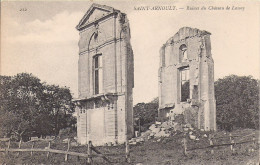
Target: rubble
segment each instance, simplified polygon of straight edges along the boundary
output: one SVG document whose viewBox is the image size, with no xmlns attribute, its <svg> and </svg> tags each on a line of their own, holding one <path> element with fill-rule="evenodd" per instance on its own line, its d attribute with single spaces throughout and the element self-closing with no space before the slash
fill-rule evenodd
<svg viewBox="0 0 260 165">
<path fill-rule="evenodd" d="M 157 133 L 153 136 L 158 137 L 169 137 L 170 135 L 171 134 L 167 134 L 165 131 L 161 131 Z"/>
<path fill-rule="evenodd" d="M 189 135 L 189 137 L 190 139 L 195 140 L 196 138 L 197 137 L 193 135 Z"/>
<path fill-rule="evenodd" d="M 160 142 L 164 140 L 164 138 L 167 138 L 172 137 L 179 133 L 182 133 L 184 137 L 188 137 L 188 139 L 193 140 L 199 141 L 202 138 L 206 138 L 209 136 L 205 133 L 207 132 L 201 132 L 203 131 L 194 128 L 189 124 L 181 124 L 177 122 L 171 121 L 167 121 L 163 122 L 155 122 L 157 123 L 151 125 L 147 131 L 138 134 L 140 135 L 140 136 L 133 138 L 130 141 L 129 139 L 129 144 L 132 145 L 134 145 L 142 143 L 149 140 L 153 140 L 155 142 Z"/>
<path fill-rule="evenodd" d="M 157 126 L 158 125 L 162 123 L 161 122 L 156 121 Z"/>
<path fill-rule="evenodd" d="M 68 143 L 69 139 L 67 138 L 61 141 L 64 143 Z"/>
<path fill-rule="evenodd" d="M 78 146 L 78 143 L 76 142 L 72 142 L 71 141 L 70 146 L 75 147 L 73 146 Z"/>
<path fill-rule="evenodd" d="M 154 130 L 152 129 L 156 128 L 155 124 L 152 124 L 149 128 L 149 130 Z"/>
</svg>

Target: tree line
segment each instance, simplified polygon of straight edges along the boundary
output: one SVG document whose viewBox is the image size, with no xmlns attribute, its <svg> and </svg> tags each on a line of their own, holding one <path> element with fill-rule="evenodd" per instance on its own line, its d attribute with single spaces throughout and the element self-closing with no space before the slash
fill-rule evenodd
<svg viewBox="0 0 260 165">
<path fill-rule="evenodd" d="M 76 118 L 72 115 L 75 111 L 75 106 L 72 100 L 72 96 L 69 88 L 56 85 L 51 85 L 47 84 L 31 74 L 25 73 L 21 73 L 14 76 L 0 76 L 0 137 L 11 137 L 17 140 L 22 139 L 26 140 L 28 137 L 35 136 L 58 135 L 61 129 L 68 128 L 74 128 L 75 130 Z M 217 80 L 215 83 L 216 110 L 217 123 L 218 129 L 225 130 L 230 130 L 238 128 L 248 128 L 259 129 L 259 81 L 249 76 L 241 76 L 231 75 Z M 135 129 L 139 131 L 139 124 L 141 127 L 141 132 L 145 130 L 155 121 L 158 116 L 158 98 L 156 98 L 148 103 L 139 103 L 134 106 Z"/>
<path fill-rule="evenodd" d="M 35 136 L 58 135 L 59 131 L 64 128 L 69 127 L 74 127 L 76 120 L 73 114 L 75 107 L 72 101 L 72 96 L 70 92 L 69 88 L 63 87 L 56 85 L 51 85 L 47 84 L 31 74 L 25 73 L 21 73 L 14 76 L 0 76 L 0 137 L 11 137 L 17 140 L 22 139 L 27 141 L 30 136 Z"/>
</svg>

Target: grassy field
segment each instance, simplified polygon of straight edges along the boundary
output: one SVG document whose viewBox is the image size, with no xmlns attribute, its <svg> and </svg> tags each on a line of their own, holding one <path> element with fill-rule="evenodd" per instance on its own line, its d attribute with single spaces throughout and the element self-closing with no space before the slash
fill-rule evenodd
<svg viewBox="0 0 260 165">
<path fill-rule="evenodd" d="M 211 154 L 211 148 L 191 151 L 184 157 L 182 144 L 183 134 L 180 133 L 174 136 L 157 139 L 153 139 L 139 144 L 130 146 L 131 156 L 131 164 L 136 164 L 140 163 L 145 164 L 174 164 L 172 165 L 187 164 L 193 165 L 196 164 L 203 164 L 207 165 L 212 164 L 216 165 L 225 164 L 238 165 L 236 164 L 247 165 L 255 165 L 259 160 L 259 145 L 251 143 L 239 144 L 235 145 L 233 153 L 230 149 L 230 146 L 222 146 L 214 148 L 214 154 Z M 10 153 L 6 155 L 2 153 L 0 159 L 0 163 L 13 164 L 86 164 L 86 160 L 81 157 L 78 161 L 77 157 L 69 156 L 68 161 L 64 162 L 64 155 L 51 153 L 48 160 L 44 152 L 41 153 L 37 152 L 31 157 L 30 153 L 21 153 L 18 157 L 16 153 Z M 95 147 L 102 153 L 109 154 L 108 158 L 115 164 L 127 164 L 124 160 L 124 156 L 125 148 L 123 144 L 118 146 Z M 207 146 L 206 137 L 203 141 L 202 137 L 199 141 L 188 140 L 188 149 L 196 147 Z M 67 148 L 67 144 L 61 143 L 61 140 L 57 140 L 51 144 L 51 148 L 66 150 Z M 231 133 L 237 135 L 243 135 L 255 132 L 259 136 L 259 131 L 246 129 L 248 130 L 237 130 Z M 83 153 L 87 152 L 87 146 L 74 146 L 69 150 Z M 39 142 L 35 144 L 35 148 L 44 148 L 49 144 L 46 142 Z M 94 164 L 107 164 L 101 158 L 93 158 Z M 213 134 L 216 136 L 229 136 L 224 132 L 218 132 Z M 23 143 L 21 148 L 31 148 L 31 143 Z M 18 144 L 12 143 L 11 148 L 17 148 Z M 247 138 L 242 140 L 248 140 Z"/>
</svg>

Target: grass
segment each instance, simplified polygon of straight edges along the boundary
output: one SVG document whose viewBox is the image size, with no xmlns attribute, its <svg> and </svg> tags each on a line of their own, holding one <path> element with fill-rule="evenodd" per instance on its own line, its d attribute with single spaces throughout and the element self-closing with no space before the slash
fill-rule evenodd
<svg viewBox="0 0 260 165">
<path fill-rule="evenodd" d="M 234 145 L 235 151 L 231 151 L 229 146 L 214 147 L 214 154 L 211 154 L 210 148 L 191 151 L 189 151 L 187 156 L 184 156 L 183 152 L 182 141 L 183 134 L 180 133 L 172 137 L 162 138 L 158 143 L 157 139 L 153 139 L 140 144 L 130 146 L 131 160 L 131 164 L 135 164 L 139 163 L 146 164 L 171 164 L 175 165 L 184 164 L 192 165 L 195 164 L 216 165 L 229 164 L 233 165 L 242 164 L 257 164 L 259 157 L 259 145 L 251 143 L 240 144 Z M 82 164 L 86 164 L 86 159 L 81 158 L 77 161 L 77 157 L 69 156 L 68 161 L 64 162 L 64 155 L 51 153 L 48 160 L 45 152 L 39 152 L 34 154 L 32 158 L 29 153 L 20 153 L 19 157 L 16 153 L 9 153 L 8 155 L 0 154 L 0 163 L 13 164 Z M 115 164 L 127 164 L 124 158 L 125 148 L 123 144 L 118 146 L 95 147 L 102 153 L 109 154 L 108 158 Z M 199 141 L 188 140 L 188 148 L 192 148 L 196 146 L 204 146 L 208 145 L 206 140 L 201 138 Z M 51 146 L 51 148 L 66 150 L 67 148 L 67 144 L 61 143 L 61 140 L 55 140 Z M 242 130 L 237 130 L 231 133 L 237 135 L 246 135 L 254 132 L 259 133 L 259 131 L 247 129 Z M 87 153 L 87 146 L 75 146 L 71 147 L 70 151 L 82 152 Z M 48 146 L 48 142 L 37 142 L 34 147 L 43 148 Z M 100 158 L 93 158 L 94 164 L 107 164 Z M 213 134 L 215 137 L 222 136 L 229 136 L 223 132 L 218 132 Z M 32 143 L 23 143 L 21 147 L 24 148 L 30 148 Z M 11 148 L 17 148 L 18 146 L 16 143 L 12 143 Z"/>
</svg>

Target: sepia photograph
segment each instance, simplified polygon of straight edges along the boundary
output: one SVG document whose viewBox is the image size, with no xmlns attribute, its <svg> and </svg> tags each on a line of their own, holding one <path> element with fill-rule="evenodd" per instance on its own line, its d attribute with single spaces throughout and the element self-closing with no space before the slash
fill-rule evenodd
<svg viewBox="0 0 260 165">
<path fill-rule="evenodd" d="M 260 2 L 255 0 L 233 1 L 171 0 L 138 0 L 134 1 L 116 0 L 43 1 L 22 0 L 18 1 L 2 0 L 0 8 L 0 51 L 0 163 L 4 165 L 15 164 L 86 164 L 95 165 L 112 164 L 121 165 L 125 164 L 142 165 L 259 165 L 260 161 L 259 114 L 260 56 Z"/>
</svg>

